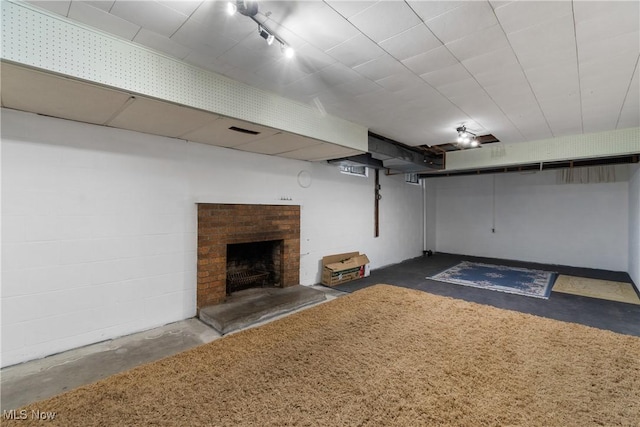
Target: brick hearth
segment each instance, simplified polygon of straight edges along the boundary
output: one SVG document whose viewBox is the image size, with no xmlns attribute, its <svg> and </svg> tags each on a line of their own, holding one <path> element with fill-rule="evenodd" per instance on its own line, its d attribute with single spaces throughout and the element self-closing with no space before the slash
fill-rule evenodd
<svg viewBox="0 0 640 427">
<path fill-rule="evenodd" d="M 198 256 L 197 279 L 197 309 L 223 302 L 226 296 L 226 266 L 227 244 L 244 243 L 277 240 L 283 240 L 283 250 L 281 268 L 281 286 L 286 287 L 299 284 L 300 230 L 300 206 L 215 204 L 198 204 Z"/>
</svg>

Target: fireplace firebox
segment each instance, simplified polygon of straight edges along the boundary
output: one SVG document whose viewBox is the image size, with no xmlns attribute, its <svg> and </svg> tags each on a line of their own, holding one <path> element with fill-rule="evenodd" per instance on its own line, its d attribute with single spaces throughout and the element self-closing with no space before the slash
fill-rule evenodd
<svg viewBox="0 0 640 427">
<path fill-rule="evenodd" d="M 282 260 L 282 240 L 272 241 L 256 242 L 227 245 L 226 274 L 226 294 L 229 295 L 234 292 L 255 287 L 280 286 Z"/>
<path fill-rule="evenodd" d="M 197 308 L 223 303 L 228 294 L 247 287 L 262 286 L 272 286 L 287 287 L 299 284 L 300 255 L 300 206 L 290 205 L 265 205 L 217 204 L 199 203 L 198 208 L 198 253 L 197 276 Z"/>
</svg>

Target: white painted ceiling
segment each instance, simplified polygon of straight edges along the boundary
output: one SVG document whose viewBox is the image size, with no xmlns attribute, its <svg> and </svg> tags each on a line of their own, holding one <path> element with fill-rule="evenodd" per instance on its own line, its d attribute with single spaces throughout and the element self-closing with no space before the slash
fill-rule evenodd
<svg viewBox="0 0 640 427">
<path fill-rule="evenodd" d="M 35 5 L 252 86 L 324 109 L 327 113 L 368 127 L 371 131 L 409 145 L 438 144 L 453 141 L 456 127 L 463 124 L 478 134 L 491 133 L 503 142 L 511 143 L 640 126 L 640 1 L 625 1 L 260 1 L 257 18 L 297 50 L 294 59 L 285 59 L 276 43 L 269 47 L 257 32 L 257 24 L 241 14 L 230 17 L 225 13 L 226 1 L 72 1 L 29 1 Z M 295 154 L 297 144 L 284 138 L 278 140 L 279 147 Z M 322 142 L 314 149 L 322 151 Z"/>
</svg>

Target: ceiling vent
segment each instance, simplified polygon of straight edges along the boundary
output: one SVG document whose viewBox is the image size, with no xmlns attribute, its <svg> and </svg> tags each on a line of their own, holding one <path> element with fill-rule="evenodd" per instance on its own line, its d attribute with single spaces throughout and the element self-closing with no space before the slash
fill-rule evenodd
<svg viewBox="0 0 640 427">
<path fill-rule="evenodd" d="M 253 135 L 257 135 L 261 132 L 246 129 L 237 127 L 236 126 L 232 126 L 228 128 L 228 129 L 236 132 Z"/>
</svg>

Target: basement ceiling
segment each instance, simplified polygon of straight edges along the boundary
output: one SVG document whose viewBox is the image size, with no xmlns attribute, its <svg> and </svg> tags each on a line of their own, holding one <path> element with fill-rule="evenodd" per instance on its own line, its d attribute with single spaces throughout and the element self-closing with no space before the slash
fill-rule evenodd
<svg viewBox="0 0 640 427">
<path fill-rule="evenodd" d="M 277 44 L 269 46 L 257 33 L 258 25 L 246 16 L 225 14 L 226 1 L 74 1 L 27 1 L 32 5 L 232 79 L 311 106 L 329 114 L 364 126 L 374 133 L 430 154 L 429 147 L 453 142 L 456 127 L 463 124 L 476 135 L 493 135 L 502 143 L 515 143 L 640 126 L 640 1 L 318 1 L 259 1 L 256 19 L 297 50 L 293 59 L 285 58 Z M 128 93 L 6 64 L 2 64 L 2 106 L 82 121 L 159 134 L 248 151 L 307 160 L 322 160 L 360 154 L 350 149 L 199 110 L 185 108 Z M 229 130 L 233 127 L 258 132 L 254 134 Z"/>
</svg>

